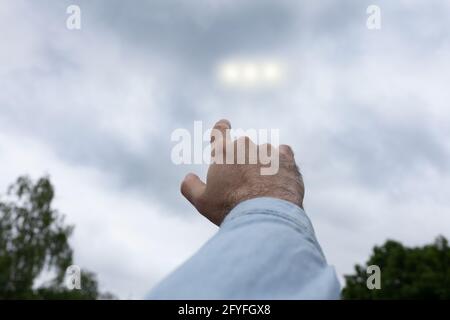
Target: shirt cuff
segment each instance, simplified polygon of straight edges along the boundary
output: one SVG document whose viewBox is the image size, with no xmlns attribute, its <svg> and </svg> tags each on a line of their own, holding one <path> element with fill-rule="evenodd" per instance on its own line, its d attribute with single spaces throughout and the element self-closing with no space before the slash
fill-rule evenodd
<svg viewBox="0 0 450 320">
<path fill-rule="evenodd" d="M 221 228 L 225 228 L 229 225 L 232 225 L 243 217 L 247 217 L 246 221 L 252 216 L 253 220 L 257 220 L 263 216 L 287 223 L 298 231 L 307 236 L 316 244 L 317 244 L 313 227 L 304 210 L 298 206 L 288 201 L 276 198 L 266 197 L 261 197 L 244 201 L 240 203 L 230 211 L 220 226 Z"/>
</svg>

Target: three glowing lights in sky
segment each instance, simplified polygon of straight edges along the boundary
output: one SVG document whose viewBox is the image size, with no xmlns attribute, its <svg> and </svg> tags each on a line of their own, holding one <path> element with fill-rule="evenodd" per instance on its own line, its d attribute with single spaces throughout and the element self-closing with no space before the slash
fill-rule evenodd
<svg viewBox="0 0 450 320">
<path fill-rule="evenodd" d="M 219 79 L 223 84 L 231 86 L 250 87 L 261 87 L 274 86 L 280 84 L 283 79 L 284 73 L 283 67 L 279 62 L 273 61 L 260 61 L 238 60 L 224 62 L 219 65 L 218 72 Z"/>
</svg>

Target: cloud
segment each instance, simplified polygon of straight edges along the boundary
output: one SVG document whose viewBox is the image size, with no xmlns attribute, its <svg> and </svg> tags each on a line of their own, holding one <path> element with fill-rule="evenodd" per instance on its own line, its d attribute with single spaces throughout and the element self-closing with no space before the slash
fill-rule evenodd
<svg viewBox="0 0 450 320">
<path fill-rule="evenodd" d="M 19 174 L 29 172 L 37 176 L 46 170 L 55 178 L 56 192 L 63 195 L 58 204 L 77 225 L 74 242 L 80 261 L 99 273 L 103 284 L 125 297 L 131 294 L 137 297 L 191 253 L 213 232 L 207 221 L 192 214 L 193 209 L 179 196 L 179 181 L 190 170 L 205 174 L 206 166 L 175 166 L 170 160 L 170 133 L 177 128 L 193 129 L 193 120 L 203 120 L 205 128 L 224 116 L 237 128 L 280 128 L 281 142 L 293 145 L 306 181 L 306 204 L 329 262 L 336 265 L 339 274 L 350 272 L 352 265 L 365 259 L 371 247 L 389 237 L 416 244 L 431 241 L 450 220 L 444 213 L 450 205 L 444 192 L 449 187 L 450 114 L 448 110 L 449 92 L 446 87 L 450 66 L 448 59 L 450 48 L 448 12 L 449 4 L 442 1 L 380 1 L 383 29 L 370 32 L 366 27 L 366 9 L 370 1 L 165 1 L 136 1 L 131 5 L 122 1 L 76 1 L 82 9 L 82 31 L 70 31 L 65 28 L 66 7 L 74 1 L 9 1 L 0 7 L 0 28 L 7 31 L 0 47 L 0 158 L 9 168 L 0 181 L 5 186 Z M 282 85 L 262 90 L 243 90 L 223 86 L 217 76 L 217 66 L 234 57 L 274 59 L 283 63 L 287 71 Z M 91 235 L 99 235 L 99 240 L 91 244 Z"/>
<path fill-rule="evenodd" d="M 55 206 L 61 213 L 67 216 L 66 222 L 75 225 L 75 231 L 70 241 L 75 249 L 74 262 L 84 268 L 96 272 L 99 277 L 102 290 L 108 290 L 124 298 L 142 298 L 158 280 L 194 253 L 196 249 L 212 235 L 216 227 L 205 223 L 205 219 L 198 215 L 188 214 L 181 216 L 174 214 L 155 202 L 151 204 L 139 194 L 132 192 L 125 193 L 116 189 L 113 177 L 95 168 L 68 164 L 60 159 L 44 144 L 28 136 L 14 135 L 1 133 L 0 138 L 0 158 L 3 165 L 0 170 L 0 184 L 5 186 L 13 182 L 19 174 L 27 173 L 35 178 L 48 173 L 56 189 Z"/>
</svg>

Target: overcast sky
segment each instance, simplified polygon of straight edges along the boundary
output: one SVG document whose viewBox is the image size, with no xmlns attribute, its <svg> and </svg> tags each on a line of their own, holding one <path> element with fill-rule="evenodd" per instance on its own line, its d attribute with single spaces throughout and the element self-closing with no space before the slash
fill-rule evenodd
<svg viewBox="0 0 450 320">
<path fill-rule="evenodd" d="M 156 0 L 152 1 L 82 0 L 0 0 L 0 191 L 22 174 L 36 178 L 49 173 L 56 188 L 56 206 L 76 228 L 72 240 L 77 264 L 98 274 L 102 289 L 112 291 L 122 298 L 142 298 L 155 283 L 195 252 L 217 229 L 195 211 L 179 193 L 180 180 L 191 170 L 204 176 L 207 165 L 177 166 L 171 162 L 171 133 L 178 128 L 193 130 L 194 120 L 202 120 L 206 128 L 222 117 L 229 119 L 235 128 L 280 129 L 280 142 L 292 145 L 306 184 L 305 208 L 312 221 L 329 263 L 335 266 L 340 277 L 351 272 L 354 264 L 365 262 L 372 247 L 392 238 L 413 246 L 430 242 L 440 233 L 450 238 L 450 2 L 446 0 L 362 1 L 304 1 Z M 216 71 L 223 62 L 241 57 L 248 59 L 271 59 L 283 64 L 283 82 L 269 88 L 240 88 L 222 85 Z M 73 3 L 81 7 L 81 30 L 66 29 L 67 7 Z M 381 7 L 381 30 L 368 30 L 366 8 L 372 4 Z"/>
</svg>

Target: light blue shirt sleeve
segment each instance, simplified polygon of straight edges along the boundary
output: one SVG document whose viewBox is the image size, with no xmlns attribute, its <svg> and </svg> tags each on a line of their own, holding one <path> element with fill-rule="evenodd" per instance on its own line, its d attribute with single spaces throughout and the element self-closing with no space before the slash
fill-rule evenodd
<svg viewBox="0 0 450 320">
<path fill-rule="evenodd" d="M 299 207 L 287 201 L 273 198 L 255 198 L 241 203 L 234 208 L 223 221 L 218 232 L 196 253 L 150 292 L 148 299 L 338 299 L 340 295 L 340 287 L 334 268 L 328 265 L 314 232 L 312 225 L 304 211 Z"/>
</svg>

